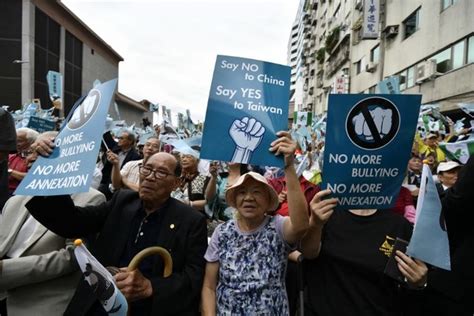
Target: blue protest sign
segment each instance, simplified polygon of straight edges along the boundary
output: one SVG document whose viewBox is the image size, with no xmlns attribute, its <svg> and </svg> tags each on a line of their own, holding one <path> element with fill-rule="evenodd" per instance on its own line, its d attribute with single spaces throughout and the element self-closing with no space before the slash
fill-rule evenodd
<svg viewBox="0 0 474 316">
<path fill-rule="evenodd" d="M 283 167 L 283 159 L 268 151 L 271 142 L 276 139 L 276 131 L 287 130 L 290 77 L 290 67 L 257 60 L 218 55 L 216 61 L 204 126 L 202 148 L 200 157 L 205 159 Z"/>
<path fill-rule="evenodd" d="M 39 157 L 20 184 L 15 192 L 16 195 L 38 195 L 43 196 L 69 194 L 88 191 L 92 180 L 92 176 L 101 142 L 105 119 L 116 88 L 117 80 L 114 79 L 92 89 L 84 100 L 76 109 L 68 122 L 55 139 L 56 146 L 52 154 L 47 158 Z"/>
<path fill-rule="evenodd" d="M 399 76 L 391 76 L 381 81 L 377 84 L 377 87 L 378 93 L 383 94 L 400 94 Z"/>
<path fill-rule="evenodd" d="M 322 188 L 329 188 L 339 200 L 339 208 L 346 209 L 375 209 L 389 208 L 394 204 L 400 190 L 409 159 L 418 118 L 421 99 L 421 95 L 362 95 L 330 94 L 327 119 L 327 130 L 323 169 L 323 181 Z"/>
<path fill-rule="evenodd" d="M 58 72 L 52 71 L 48 71 L 47 75 L 47 79 L 49 91 L 49 94 L 52 101 L 54 101 L 58 99 L 61 99 L 62 95 L 62 75 Z"/>
<path fill-rule="evenodd" d="M 52 121 L 42 118 L 34 116 L 30 116 L 28 124 L 27 127 L 28 127 L 35 130 L 40 133 L 41 133 L 54 130 L 56 126 L 56 122 Z"/>
<path fill-rule="evenodd" d="M 420 191 L 417 206 L 415 227 L 409 244 L 407 248 L 407 254 L 432 265 L 447 270 L 451 270 L 449 242 L 444 216 L 443 215 L 441 202 L 428 165 L 424 165 L 421 180 Z"/>
</svg>

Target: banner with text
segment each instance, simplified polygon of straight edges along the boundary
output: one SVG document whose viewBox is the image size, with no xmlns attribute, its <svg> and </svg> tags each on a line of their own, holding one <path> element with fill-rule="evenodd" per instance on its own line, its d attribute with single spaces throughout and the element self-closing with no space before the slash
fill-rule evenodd
<svg viewBox="0 0 474 316">
<path fill-rule="evenodd" d="M 288 122 L 288 112 L 290 77 L 290 67 L 267 62 L 243 58 L 219 55 L 217 58 L 208 103 L 203 134 L 201 158 L 251 164 L 284 167 L 283 158 L 275 155 L 269 151 L 270 143 L 276 139 L 276 131 L 287 130 Z"/>
<path fill-rule="evenodd" d="M 105 122 L 109 106 L 113 98 L 117 83 L 116 78 L 92 89 L 84 100 L 75 110 L 68 123 L 57 136 L 55 140 L 56 147 L 51 155 L 47 158 L 39 157 L 20 184 L 15 192 L 16 195 L 37 195 L 41 196 L 70 194 L 88 191 L 92 180 L 92 176 L 100 146 Z"/>
<path fill-rule="evenodd" d="M 323 176 L 322 188 L 328 188 L 333 192 L 333 196 L 339 199 L 339 209 L 356 209 L 389 208 L 394 204 L 399 192 L 405 173 L 410 155 L 417 122 L 421 99 L 421 95 L 383 95 L 351 94 L 342 95 L 330 94 L 328 107 L 326 144 L 324 153 Z"/>
</svg>

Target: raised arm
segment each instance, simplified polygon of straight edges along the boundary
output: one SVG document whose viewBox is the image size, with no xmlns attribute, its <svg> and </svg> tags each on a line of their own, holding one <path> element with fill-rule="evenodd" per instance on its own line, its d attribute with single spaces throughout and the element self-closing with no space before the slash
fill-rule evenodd
<svg viewBox="0 0 474 316">
<path fill-rule="evenodd" d="M 307 204 L 298 179 L 294 166 L 294 155 L 296 148 L 296 142 L 292 140 L 289 132 L 285 131 L 281 131 L 277 133 L 278 139 L 272 142 L 270 150 L 278 154 L 284 155 L 285 165 L 285 173 L 287 192 L 287 199 L 288 203 L 289 217 L 285 219 L 283 226 L 283 234 L 286 241 L 291 244 L 299 241 L 303 236 L 305 234 L 308 227 L 308 213 Z"/>
<path fill-rule="evenodd" d="M 310 208 L 311 212 L 308 231 L 301 241 L 301 251 L 304 257 L 310 259 L 318 257 L 320 252 L 322 231 L 325 224 L 329 219 L 333 212 L 337 204 L 337 199 L 333 198 L 329 199 L 322 199 L 332 192 L 329 190 L 324 190 L 317 193 L 310 202 Z"/>
</svg>

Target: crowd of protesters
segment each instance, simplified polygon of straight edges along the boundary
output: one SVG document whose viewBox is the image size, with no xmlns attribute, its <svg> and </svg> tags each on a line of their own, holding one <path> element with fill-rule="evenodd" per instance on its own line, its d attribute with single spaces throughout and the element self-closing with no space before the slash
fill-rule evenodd
<svg viewBox="0 0 474 316">
<path fill-rule="evenodd" d="M 104 266 L 117 266 L 116 285 L 129 301 L 129 310 L 135 315 L 310 315 L 474 315 L 474 230 L 470 227 L 474 219 L 471 197 L 474 189 L 474 157 L 464 165 L 449 159 L 437 143 L 470 136 L 471 129 L 443 136 L 434 132 L 417 134 L 398 199 L 391 210 L 361 210 L 335 211 L 337 200 L 329 197 L 330 191 L 318 188 L 320 173 L 296 172 L 303 156 L 314 157 L 314 152 L 325 149 L 322 141 L 309 144 L 305 153 L 287 131 L 278 132 L 269 150 L 284 157 L 285 166 L 282 170 L 219 161 L 205 162 L 199 160 L 199 147 L 178 151 L 162 141 L 159 127 L 155 135 L 143 140 L 140 148 L 133 130 L 124 129 L 116 135 L 106 132 L 93 177 L 95 181 L 89 192 L 67 196 L 15 196 L 14 191 L 39 155 L 48 156 L 54 147 L 55 132 L 38 133 L 28 128 L 15 129 L 9 113 L 0 109 L 0 123 L 3 129 L 0 141 L 1 184 L 0 247 L 0 298 L 6 299 L 0 315 L 104 315 L 104 311 L 80 273 L 74 258 L 72 238 L 84 238 L 91 252 Z M 438 269 L 398 251 L 393 255 L 404 282 L 396 281 L 383 273 L 397 238 L 410 240 L 415 220 L 423 163 L 428 164 L 432 170 L 442 204 L 450 242 L 452 271 Z M 155 245 L 161 246 L 169 251 L 173 260 L 173 271 L 169 278 L 162 277 L 163 263 L 159 258 L 148 257 L 135 272 L 124 269 L 132 258 L 143 249 Z M 306 171 L 310 170 L 317 161 L 311 161 Z"/>
</svg>

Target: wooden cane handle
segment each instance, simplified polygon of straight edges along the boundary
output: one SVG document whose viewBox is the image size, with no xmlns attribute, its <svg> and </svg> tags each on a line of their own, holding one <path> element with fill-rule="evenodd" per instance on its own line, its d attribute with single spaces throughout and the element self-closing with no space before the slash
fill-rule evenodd
<svg viewBox="0 0 474 316">
<path fill-rule="evenodd" d="M 130 271 L 136 270 L 143 259 L 151 255 L 158 255 L 162 258 L 164 263 L 164 267 L 163 276 L 167 277 L 171 275 L 173 268 L 173 264 L 171 256 L 169 252 L 165 249 L 161 247 L 155 246 L 153 247 L 149 247 L 143 250 L 136 254 L 129 264 L 127 269 Z"/>
</svg>

